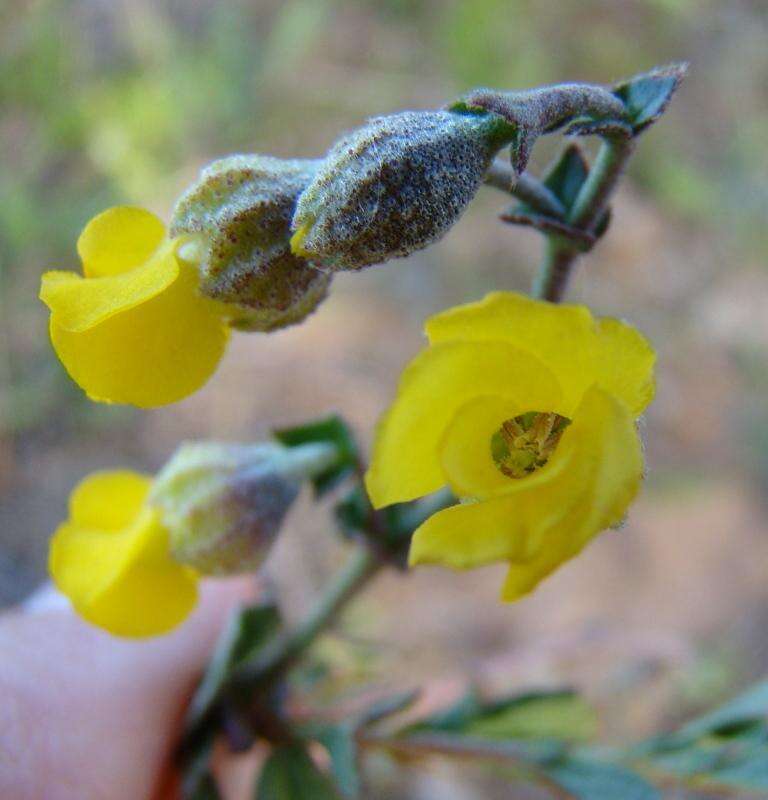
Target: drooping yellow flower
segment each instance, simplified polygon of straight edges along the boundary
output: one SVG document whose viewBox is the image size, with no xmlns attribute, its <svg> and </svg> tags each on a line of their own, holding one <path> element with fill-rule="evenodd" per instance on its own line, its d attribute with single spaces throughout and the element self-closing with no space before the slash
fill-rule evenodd
<svg viewBox="0 0 768 800">
<path fill-rule="evenodd" d="M 412 361 L 403 373 L 396 399 L 380 423 L 366 484 L 375 508 L 411 500 L 448 485 L 463 502 L 434 514 L 413 535 L 410 564 L 437 564 L 462 570 L 500 561 L 510 563 L 502 597 L 510 602 L 530 592 L 540 581 L 581 550 L 597 533 L 620 522 L 639 487 L 643 469 L 642 450 L 635 422 L 653 396 L 654 351 L 639 332 L 616 319 L 596 319 L 582 306 L 557 306 L 512 293 L 492 293 L 482 301 L 450 309 L 426 321 L 429 346 Z"/>
<path fill-rule="evenodd" d="M 128 471 L 108 471 L 93 474 L 79 484 L 70 498 L 69 519 L 59 526 L 51 542 L 49 570 L 57 586 L 70 600 L 78 613 L 92 623 L 120 636 L 143 637 L 164 633 L 177 625 L 190 613 L 197 600 L 197 576 L 194 570 L 177 562 L 170 554 L 169 531 L 162 523 L 159 511 L 146 502 L 152 483 L 151 477 Z"/>
<path fill-rule="evenodd" d="M 83 265 L 83 276 L 64 271 L 47 272 L 43 277 L 40 297 L 51 310 L 50 335 L 55 350 L 68 372 L 93 400 L 153 407 L 175 402 L 201 387 L 213 372 L 223 354 L 229 334 L 221 305 L 198 293 L 199 276 L 197 268 L 176 256 L 184 238 L 167 239 L 163 223 L 149 211 L 130 207 L 114 207 L 96 216 L 85 227 L 76 245 Z"/>
<path fill-rule="evenodd" d="M 48 568 L 59 589 L 69 598 L 79 615 L 118 636 L 143 637 L 166 633 L 184 620 L 196 604 L 198 580 L 202 577 L 254 573 L 266 557 L 304 481 L 323 473 L 340 459 L 336 446 L 328 442 L 309 442 L 288 446 L 275 442 L 240 445 L 209 442 L 183 444 L 155 478 L 125 470 L 103 471 L 90 475 L 77 486 L 70 497 L 69 517 L 52 536 Z"/>
</svg>

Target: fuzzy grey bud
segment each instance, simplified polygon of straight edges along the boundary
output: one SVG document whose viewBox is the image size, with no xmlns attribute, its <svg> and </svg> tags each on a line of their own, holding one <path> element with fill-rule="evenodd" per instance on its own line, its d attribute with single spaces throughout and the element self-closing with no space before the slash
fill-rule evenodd
<svg viewBox="0 0 768 800">
<path fill-rule="evenodd" d="M 199 261 L 201 276 L 200 290 L 206 295 L 227 305 L 230 326 L 245 330 L 268 331 L 302 321 L 327 295 L 330 278 L 290 251 L 290 224 L 298 196 L 313 178 L 320 162 L 309 160 L 284 160 L 260 155 L 237 155 L 214 162 L 203 170 L 198 181 L 178 201 L 172 218 L 171 235 L 199 234 L 197 251 L 193 251 L 191 259 Z M 184 248 L 179 255 L 186 257 Z"/>
<path fill-rule="evenodd" d="M 206 442 L 183 444 L 154 479 L 149 502 L 160 510 L 163 523 L 170 533 L 171 549 L 174 559 L 208 575 L 226 575 L 256 570 L 267 555 L 287 512 L 297 496 L 303 481 L 320 473 L 337 457 L 335 447 L 324 443 L 312 443 L 289 449 L 277 443 L 263 443 L 249 446 Z"/>
<path fill-rule="evenodd" d="M 497 115 L 489 112 L 412 111 L 376 118 L 337 142 L 299 199 L 291 226 L 295 232 L 291 242 L 293 252 L 328 270 L 355 270 L 420 250 L 442 237 L 464 211 L 478 189 L 495 153 L 513 138 L 514 128 Z"/>
</svg>

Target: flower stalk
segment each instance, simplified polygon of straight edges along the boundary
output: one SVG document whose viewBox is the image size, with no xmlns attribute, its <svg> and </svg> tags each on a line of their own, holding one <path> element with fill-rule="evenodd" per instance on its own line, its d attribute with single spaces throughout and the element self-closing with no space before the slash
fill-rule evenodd
<svg viewBox="0 0 768 800">
<path fill-rule="evenodd" d="M 359 545 L 342 569 L 331 582 L 308 616 L 293 630 L 277 640 L 273 646 L 253 660 L 244 663 L 232 674 L 232 686 L 246 686 L 269 683 L 289 670 L 303 653 L 325 629 L 330 626 L 344 607 L 386 564 L 371 547 Z"/>
</svg>

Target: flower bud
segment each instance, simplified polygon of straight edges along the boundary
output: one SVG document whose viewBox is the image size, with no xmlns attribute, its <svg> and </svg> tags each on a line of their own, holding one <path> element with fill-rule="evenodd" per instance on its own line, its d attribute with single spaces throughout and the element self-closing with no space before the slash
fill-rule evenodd
<svg viewBox="0 0 768 800">
<path fill-rule="evenodd" d="M 291 227 L 295 232 L 291 242 L 293 252 L 328 270 L 353 270 L 409 254 L 438 240 L 461 215 L 479 187 L 495 153 L 513 138 L 514 128 L 497 115 L 486 112 L 457 113 L 442 111 L 406 112 L 374 119 L 336 143 L 299 198 Z"/>
<path fill-rule="evenodd" d="M 326 443 L 311 443 L 290 449 L 274 442 L 247 446 L 208 442 L 183 444 L 154 479 L 148 502 L 160 510 L 163 525 L 169 530 L 171 552 L 175 561 L 191 566 L 204 575 L 223 575 L 254 571 L 264 560 L 288 510 L 298 495 L 302 481 L 323 471 L 336 459 L 336 448 Z"/>
<path fill-rule="evenodd" d="M 202 171 L 200 178 L 177 203 L 171 225 L 171 235 L 201 234 L 179 250 L 181 258 L 199 261 L 202 293 L 225 304 L 230 326 L 244 330 L 269 331 L 302 321 L 326 297 L 330 278 L 290 251 L 290 223 L 298 195 L 310 182 L 320 162 L 308 160 L 284 160 L 258 155 L 237 155 L 214 162 Z"/>
</svg>

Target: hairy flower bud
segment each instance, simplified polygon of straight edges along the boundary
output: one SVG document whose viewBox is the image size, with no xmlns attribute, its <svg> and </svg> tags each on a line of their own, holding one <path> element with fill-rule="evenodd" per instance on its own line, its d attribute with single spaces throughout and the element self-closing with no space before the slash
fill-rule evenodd
<svg viewBox="0 0 768 800">
<path fill-rule="evenodd" d="M 177 203 L 171 225 L 171 235 L 200 234 L 196 247 L 181 249 L 180 255 L 200 262 L 201 279 L 200 290 L 207 296 L 226 304 L 230 326 L 244 330 L 269 331 L 302 321 L 326 297 L 330 278 L 290 251 L 290 223 L 298 196 L 312 179 L 320 162 L 309 160 L 284 160 L 260 155 L 237 155 L 214 162 L 202 171 L 200 178 Z"/>
<path fill-rule="evenodd" d="M 295 232 L 291 242 L 293 252 L 328 270 L 353 270 L 409 254 L 438 240 L 460 216 L 477 191 L 495 153 L 513 138 L 514 128 L 497 115 L 486 112 L 457 113 L 444 111 L 406 112 L 374 119 L 336 143 L 299 199 L 291 226 Z"/>
<path fill-rule="evenodd" d="M 169 531 L 172 556 L 178 562 L 186 564 L 207 575 L 235 574 L 255 570 L 265 558 L 288 510 L 298 495 L 302 481 L 323 471 L 336 457 L 335 447 L 324 443 L 312 443 L 290 449 L 276 443 L 263 443 L 250 446 L 203 442 L 184 444 L 154 479 L 149 502 L 160 510 L 163 524 Z"/>
</svg>

